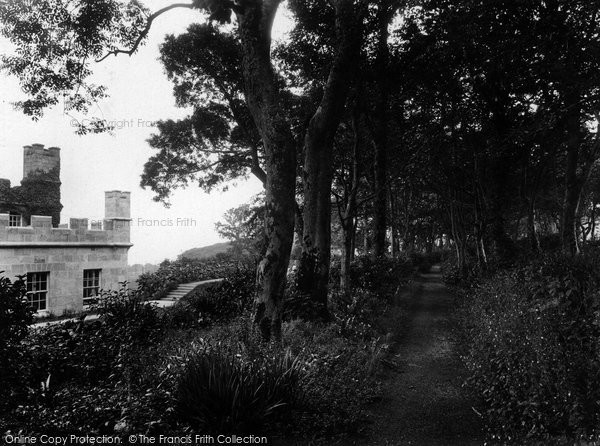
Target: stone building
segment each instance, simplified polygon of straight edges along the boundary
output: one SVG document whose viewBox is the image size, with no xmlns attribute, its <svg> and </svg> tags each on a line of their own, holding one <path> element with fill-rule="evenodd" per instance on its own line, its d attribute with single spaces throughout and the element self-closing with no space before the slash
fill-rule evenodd
<svg viewBox="0 0 600 446">
<path fill-rule="evenodd" d="M 41 143 L 24 147 L 24 161 L 23 178 L 20 186 L 12 187 L 9 180 L 0 179 L 0 272 L 11 279 L 21 275 L 26 277 L 29 300 L 39 314 L 61 314 L 81 311 L 85 306 L 91 303 L 100 289 L 114 289 L 127 278 L 128 251 L 131 246 L 130 239 L 130 192 L 116 191 L 105 192 L 105 219 L 100 222 L 90 222 L 85 218 L 71 218 L 68 224 L 60 224 L 62 206 L 60 202 L 60 149 L 54 147 L 46 149 Z"/>
</svg>

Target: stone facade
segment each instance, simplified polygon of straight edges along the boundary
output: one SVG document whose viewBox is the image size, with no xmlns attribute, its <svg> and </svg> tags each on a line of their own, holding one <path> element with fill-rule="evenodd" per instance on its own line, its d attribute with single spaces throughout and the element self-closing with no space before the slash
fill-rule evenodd
<svg viewBox="0 0 600 446">
<path fill-rule="evenodd" d="M 60 315 L 66 312 L 79 312 L 83 307 L 84 288 L 116 289 L 127 277 L 128 251 L 131 246 L 130 239 L 130 192 L 110 191 L 105 193 L 105 219 L 101 222 L 92 223 L 91 228 L 87 219 L 70 219 L 69 224 L 60 224 L 60 191 L 58 187 L 58 204 L 56 190 L 51 194 L 50 203 L 18 201 L 20 188 L 11 188 L 8 180 L 0 180 L 0 271 L 12 279 L 18 275 L 26 275 L 30 281 L 27 288 L 36 295 L 35 299 L 46 299 L 39 312 Z M 24 157 L 24 178 L 21 184 L 34 189 L 38 187 L 51 188 L 55 187 L 60 167 L 59 148 L 44 149 L 41 145 L 25 146 Z M 45 215 L 36 215 L 35 211 L 46 206 L 53 211 Z M 22 215 L 19 225 L 15 218 Z M 37 285 L 31 284 L 33 280 L 39 281 Z M 39 180 L 43 183 L 35 184 Z"/>
</svg>

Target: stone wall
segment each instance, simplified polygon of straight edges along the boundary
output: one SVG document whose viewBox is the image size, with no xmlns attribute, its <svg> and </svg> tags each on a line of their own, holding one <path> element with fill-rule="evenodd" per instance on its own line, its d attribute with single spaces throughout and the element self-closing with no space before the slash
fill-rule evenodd
<svg viewBox="0 0 600 446">
<path fill-rule="evenodd" d="M 83 269 L 101 269 L 101 289 L 115 289 L 119 288 L 119 282 L 127 280 L 127 262 L 129 246 L 115 247 L 85 247 L 63 246 L 29 247 L 22 246 L 12 248 L 0 247 L 0 271 L 6 271 L 2 274 L 13 279 L 18 275 L 23 275 L 30 272 L 48 272 L 49 286 L 48 284 L 47 307 L 48 313 L 61 316 L 65 311 L 78 312 L 82 310 L 83 302 Z"/>
<path fill-rule="evenodd" d="M 52 147 L 45 149 L 43 144 L 33 144 L 28 146 L 24 146 L 23 171 L 23 178 L 27 178 L 31 174 L 38 172 L 47 172 L 56 171 L 60 174 L 60 148 Z"/>
<path fill-rule="evenodd" d="M 4 246 L 14 246 L 22 244 L 50 245 L 57 244 L 69 244 L 73 246 L 82 246 L 98 244 L 130 244 L 130 219 L 105 219 L 103 223 L 104 230 L 89 229 L 89 223 L 88 219 L 71 218 L 69 226 L 62 226 L 56 229 L 52 225 L 52 216 L 31 216 L 30 226 L 14 227 L 9 226 L 9 214 L 0 214 L 0 249 Z"/>
<path fill-rule="evenodd" d="M 105 192 L 105 218 L 110 219 L 130 219 L 130 192 L 114 190 Z"/>
</svg>

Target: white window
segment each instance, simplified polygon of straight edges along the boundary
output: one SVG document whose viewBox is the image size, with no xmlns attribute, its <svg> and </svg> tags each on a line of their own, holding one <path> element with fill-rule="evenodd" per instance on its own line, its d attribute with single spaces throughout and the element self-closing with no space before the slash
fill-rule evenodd
<svg viewBox="0 0 600 446">
<path fill-rule="evenodd" d="M 35 311 L 46 310 L 47 308 L 48 278 L 49 274 L 48 272 L 37 272 L 33 273 L 27 273 L 27 297 L 29 302 Z"/>
<path fill-rule="evenodd" d="M 14 214 L 10 214 L 9 217 L 9 226 L 14 227 L 18 227 L 22 226 L 22 219 L 21 215 Z"/>
<path fill-rule="evenodd" d="M 97 302 L 97 295 L 99 294 L 100 286 L 101 269 L 88 269 L 83 271 L 83 305 L 85 306 L 93 304 Z"/>
</svg>

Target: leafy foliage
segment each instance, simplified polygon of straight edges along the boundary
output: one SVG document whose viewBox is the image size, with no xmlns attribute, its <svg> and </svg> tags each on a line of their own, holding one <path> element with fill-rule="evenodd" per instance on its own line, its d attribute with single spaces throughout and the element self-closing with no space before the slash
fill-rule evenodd
<svg viewBox="0 0 600 446">
<path fill-rule="evenodd" d="M 394 259 L 390 258 L 374 259 L 370 256 L 365 255 L 356 258 L 351 265 L 350 277 L 352 286 L 358 288 L 381 293 L 382 295 L 389 294 L 389 287 L 398 287 L 398 280 L 405 280 L 410 277 L 412 270 L 412 263 L 407 259 Z"/>
<path fill-rule="evenodd" d="M 365 405 L 377 397 L 379 390 L 376 375 L 380 360 L 387 349 L 378 320 L 387 305 L 385 295 L 356 289 L 351 304 L 342 300 L 345 296 L 333 296 L 334 320 L 325 324 L 296 320 L 284 323 L 282 345 L 264 344 L 248 311 L 254 295 L 254 268 L 229 270 L 229 263 L 221 270 L 215 269 L 225 280 L 221 285 L 192 296 L 169 309 L 160 310 L 143 301 L 141 292 L 123 289 L 101 295 L 97 307 L 100 318 L 94 322 L 71 321 L 34 330 L 22 341 L 22 362 L 14 370 L 22 392 L 14 394 L 14 401 L 0 427 L 13 432 L 59 434 L 90 432 L 107 435 L 144 432 L 151 434 L 177 432 L 192 429 L 202 432 L 249 432 L 284 433 L 305 438 L 331 438 L 364 429 Z"/>
<path fill-rule="evenodd" d="M 217 345 L 191 359 L 179 380 L 177 393 L 178 409 L 183 419 L 188 420 L 191 426 L 199 432 L 220 433 L 258 433 L 266 422 L 289 406 L 295 404 L 299 397 L 299 384 L 301 373 L 300 363 L 289 352 L 282 355 L 266 355 L 259 359 L 247 361 L 231 352 L 224 351 Z"/>
<path fill-rule="evenodd" d="M 159 299 L 163 297 L 180 284 L 185 283 L 206 280 L 218 279 L 233 273 L 239 269 L 244 269 L 249 266 L 245 263 L 226 258 L 202 259 L 187 259 L 183 258 L 176 261 L 164 261 L 156 272 L 142 274 L 138 279 L 139 291 L 144 298 L 151 300 Z"/>
<path fill-rule="evenodd" d="M 28 325 L 33 321 L 33 311 L 26 299 L 24 282 L 20 279 L 13 283 L 8 278 L 0 277 L 0 415 L 16 394 L 24 391 L 19 378 L 22 368 L 23 359 L 25 352 L 21 343 L 28 333 Z"/>
<path fill-rule="evenodd" d="M 579 259 L 570 259 L 559 256 L 544 258 L 526 266 L 498 273 L 491 278 L 482 280 L 472 291 L 465 308 L 466 339 L 468 348 L 466 360 L 472 374 L 471 382 L 479 391 L 488 407 L 487 416 L 490 436 L 499 441 L 548 440 L 565 436 L 569 438 L 597 435 L 600 418 L 599 393 L 600 365 L 600 276 L 597 269 L 598 254 Z"/>
<path fill-rule="evenodd" d="M 148 142 L 158 153 L 150 158 L 145 165 L 141 183 L 143 187 L 149 187 L 157 193 L 155 200 L 166 202 L 173 189 L 195 182 L 202 188 L 208 191 L 232 179 L 246 177 L 251 170 L 259 171 L 259 136 L 243 97 L 244 84 L 239 65 L 242 56 L 240 43 L 235 35 L 220 31 L 211 24 L 194 24 L 185 33 L 178 36 L 168 35 L 161 47 L 161 59 L 169 79 L 173 82 L 176 101 L 179 107 L 193 107 L 193 113 L 185 119 L 159 121 L 157 134 L 152 135 Z"/>
<path fill-rule="evenodd" d="M 0 33 L 21 49 L 14 55 L 3 55 L 2 68 L 12 74 L 20 75 L 22 89 L 29 95 L 28 99 L 17 104 L 25 113 L 36 118 L 40 117 L 44 108 L 57 104 L 63 93 L 68 94 L 64 105 L 66 111 L 86 111 L 94 101 L 105 97 L 105 87 L 86 83 L 85 79 L 91 75 L 90 62 L 120 47 L 130 47 L 145 28 L 148 11 L 137 0 L 110 0 L 99 2 L 84 0 L 72 4 L 59 0 L 44 0 L 37 2 L 19 1 L 3 2 L 0 7 Z M 102 124 L 99 120 L 97 129 L 103 129 Z"/>
<path fill-rule="evenodd" d="M 101 318 L 93 322 L 69 321 L 33 330 L 22 342 L 23 351 L 18 364 L 11 364 L 10 370 L 19 374 L 17 384 L 26 390 L 16 399 L 13 411 L 6 421 L 10 425 L 19 427 L 30 433 L 77 432 L 83 430 L 110 433 L 127 401 L 127 389 L 131 365 L 136 356 L 135 352 L 156 344 L 161 337 L 163 330 L 156 308 L 142 301 L 136 292 L 124 288 L 118 291 L 102 292 L 96 308 Z"/>
<path fill-rule="evenodd" d="M 380 394 L 379 384 L 376 378 L 376 373 L 387 346 L 378 336 L 365 341 L 359 332 L 352 334 L 341 327 L 337 321 L 332 323 L 321 323 L 298 320 L 294 320 L 283 324 L 283 337 L 284 345 L 289 346 L 294 354 L 298 354 L 304 365 L 305 378 L 301 382 L 304 396 L 304 403 L 296 415 L 293 429 L 299 433 L 302 438 L 327 438 L 361 432 L 365 425 L 365 411 L 368 404 L 376 399 Z"/>
<path fill-rule="evenodd" d="M 217 222 L 214 227 L 221 237 L 231 241 L 232 246 L 231 249 L 233 256 L 238 257 L 248 256 L 258 259 L 264 250 L 264 199 L 260 194 L 252 199 L 250 203 L 243 204 L 235 208 L 230 209 L 223 215 L 223 222 Z"/>
<path fill-rule="evenodd" d="M 191 325 L 208 326 L 218 322 L 226 322 L 250 310 L 253 304 L 255 293 L 255 269 L 250 267 L 230 272 L 218 285 L 191 293 L 166 312 L 168 318 L 173 314 L 179 314 L 184 317 L 180 320 L 180 325 L 185 326 Z"/>
</svg>

